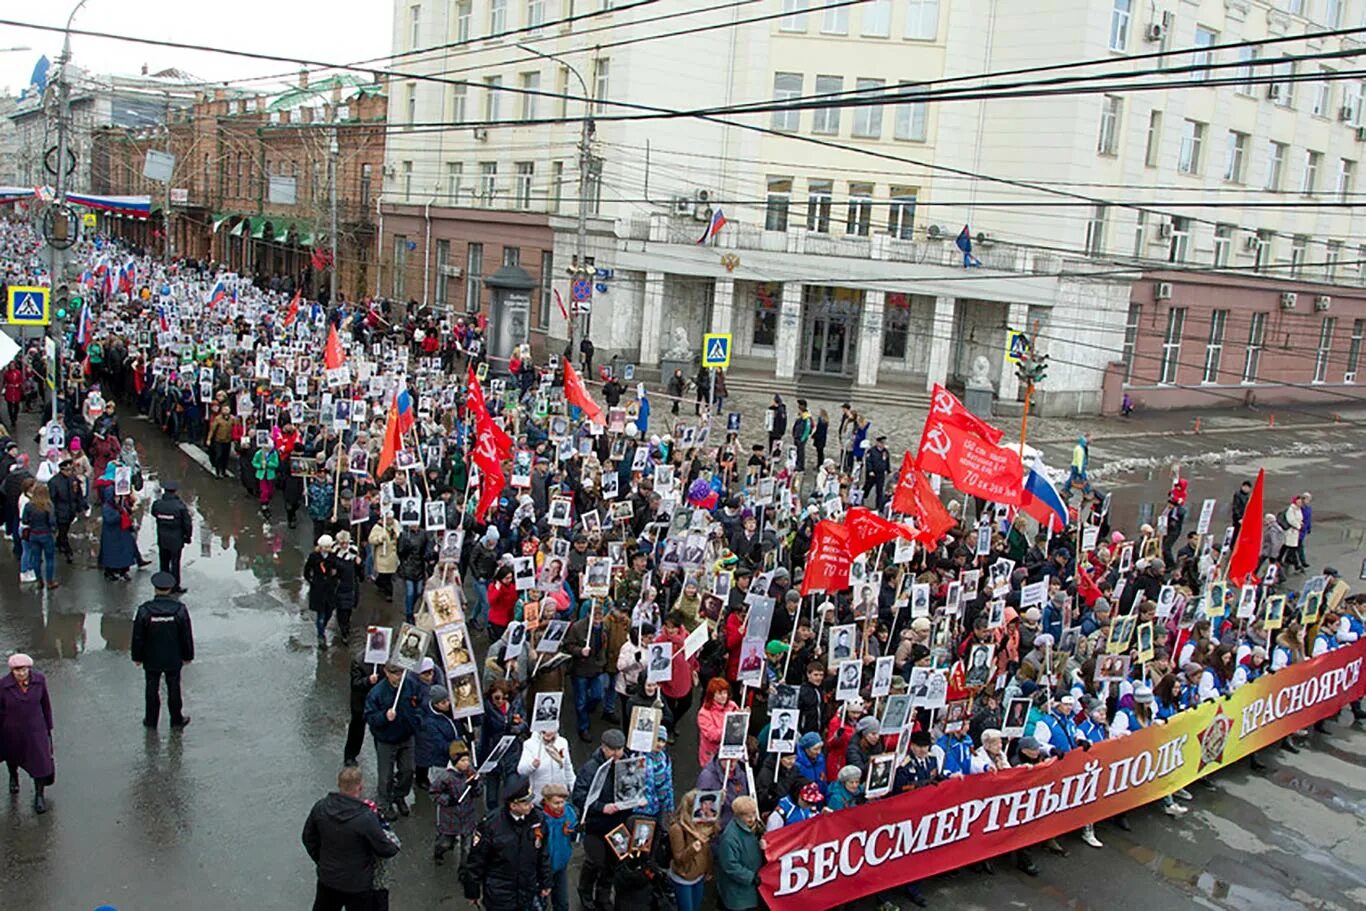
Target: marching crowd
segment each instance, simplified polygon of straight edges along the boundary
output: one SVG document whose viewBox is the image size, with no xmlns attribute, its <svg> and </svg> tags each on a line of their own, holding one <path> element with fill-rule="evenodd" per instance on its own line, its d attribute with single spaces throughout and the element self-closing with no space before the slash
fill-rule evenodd
<svg viewBox="0 0 1366 911">
<path fill-rule="evenodd" d="M 303 572 L 319 648 L 344 647 L 350 656 L 350 717 L 336 790 L 312 807 L 301 839 L 318 872 L 316 909 L 388 907 L 390 858 L 424 836 L 409 818 L 415 788 L 433 803 L 432 863 L 455 868 L 466 898 L 494 911 L 644 908 L 700 909 L 709 891 L 726 911 L 759 908 L 765 832 L 951 779 L 1036 763 L 1156 724 L 1271 672 L 1357 640 L 1364 608 L 1332 566 L 1304 579 L 1313 514 L 1308 493 L 1262 518 L 1248 515 L 1251 481 L 1232 496 L 1223 539 L 1187 516 L 1188 484 L 1175 472 L 1165 509 L 1133 534 L 1112 525 L 1106 497 L 1089 486 L 1085 437 L 1062 489 L 1069 523 L 1059 528 L 970 496 L 945 501 L 914 465 L 902 470 L 871 422 L 846 404 L 836 421 L 777 395 L 764 414 L 710 414 L 700 375 L 695 414 L 677 414 L 688 384 L 675 375 L 665 397 L 606 369 L 591 376 L 592 347 L 536 359 L 527 346 L 498 361 L 484 347 L 482 318 L 370 301 L 322 308 L 196 262 L 163 268 L 110 244 L 83 243 L 85 304 L 62 386 L 61 422 L 30 419 L 42 456 L 35 473 L 18 445 L 26 378 L 45 368 L 28 353 L 4 374 L 10 421 L 0 462 L 3 515 L 25 578 L 54 587 L 54 552 L 71 557 L 69 527 L 93 505 L 100 518 L 100 568 L 115 581 L 143 560 L 133 536 L 142 465 L 118 423 L 119 403 L 145 414 L 170 438 L 203 447 L 217 475 L 235 477 L 270 522 L 278 501 L 290 528 L 306 515 L 314 542 Z M 52 715 L 31 660 L 14 654 L 0 688 L 0 747 L 15 792 L 21 767 L 40 785 L 52 775 L 38 742 Z M 846 585 L 811 590 L 818 523 L 859 514 L 901 526 L 852 559 Z M 178 554 L 192 532 L 165 487 L 153 508 L 165 573 L 159 599 L 180 590 Z M 1227 557 L 1240 526 L 1259 518 L 1265 535 L 1254 580 L 1231 585 Z M 10 283 L 44 281 L 27 229 L 0 229 Z M 356 611 L 400 599 L 399 628 L 353 621 Z M 1160 801 L 1163 813 L 1180 818 L 1193 796 L 1184 789 Z M 368 732 L 379 778 L 365 782 L 359 759 Z M 927 905 L 926 882 L 881 898 Z M 1040 873 L 1031 850 L 1008 859 L 1024 875 Z M 1100 831 L 1087 825 L 1079 841 L 1101 849 Z M 1056 838 L 1042 847 L 1064 858 L 1072 849 Z M 1278 748 L 1297 753 L 1306 741 L 1290 736 Z M 902 498 L 904 484 L 933 494 Z"/>
</svg>

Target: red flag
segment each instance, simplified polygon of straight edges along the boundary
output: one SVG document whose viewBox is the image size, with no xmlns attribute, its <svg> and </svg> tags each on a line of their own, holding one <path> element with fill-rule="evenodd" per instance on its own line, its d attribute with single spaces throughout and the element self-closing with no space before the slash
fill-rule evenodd
<svg viewBox="0 0 1366 911">
<path fill-rule="evenodd" d="M 892 504 L 893 511 L 906 515 L 913 515 L 914 503 L 915 477 L 920 473 L 916 470 L 914 457 L 908 449 L 904 454 L 897 481 L 893 491 Z"/>
<path fill-rule="evenodd" d="M 933 386 L 931 416 L 953 425 L 977 434 L 994 444 L 999 443 L 1004 433 L 970 411 L 951 393 L 938 384 Z"/>
<path fill-rule="evenodd" d="M 345 362 L 345 357 L 337 334 L 335 325 L 330 325 L 324 353 L 324 362 L 326 369 L 333 370 L 341 367 Z"/>
<path fill-rule="evenodd" d="M 1015 506 L 1020 506 L 1023 470 L 1018 451 L 996 445 L 960 425 L 947 421 L 936 420 L 932 414 L 927 420 L 917 460 L 920 469 L 949 477 L 960 491 L 994 502 Z"/>
<path fill-rule="evenodd" d="M 592 423 L 603 425 L 604 421 L 601 410 L 592 399 L 583 383 L 582 379 L 577 373 L 567 358 L 563 361 L 564 373 L 564 387 L 566 400 L 571 404 L 580 408 Z"/>
<path fill-rule="evenodd" d="M 475 426 L 477 435 L 488 431 L 492 436 L 500 457 L 505 458 L 511 454 L 512 441 L 508 434 L 492 420 L 483 392 L 473 368 L 471 366 L 467 378 L 467 410 Z"/>
<path fill-rule="evenodd" d="M 850 557 L 855 557 L 877 546 L 899 537 L 913 540 L 916 536 L 913 530 L 904 525 L 892 522 L 863 507 L 852 507 L 847 512 L 844 521 L 847 532 L 847 544 Z"/>
<path fill-rule="evenodd" d="M 558 289 L 553 289 L 554 298 L 566 322 L 570 321 L 570 317 L 568 311 L 565 307 Z"/>
<path fill-rule="evenodd" d="M 479 420 L 476 440 L 472 455 L 473 464 L 478 468 L 480 475 L 480 494 L 475 514 L 476 521 L 483 521 L 489 510 L 497 501 L 505 482 L 499 450 L 499 444 L 495 432 L 500 430 L 486 414 Z"/>
<path fill-rule="evenodd" d="M 1089 607 L 1093 607 L 1097 599 L 1103 597 L 1103 593 L 1090 576 L 1083 564 L 1079 560 L 1077 574 L 1077 595 Z"/>
<path fill-rule="evenodd" d="M 1260 469 L 1251 492 L 1229 561 L 1228 578 L 1232 584 L 1240 586 L 1255 572 L 1260 559 L 1264 531 L 1263 496 L 1264 469 Z"/>
<path fill-rule="evenodd" d="M 893 508 L 913 518 L 918 532 L 917 539 L 927 547 L 934 547 L 947 532 L 956 526 L 957 522 L 945 507 L 925 476 L 915 465 L 910 453 L 906 452 L 893 503 Z"/>
<path fill-rule="evenodd" d="M 816 524 L 806 560 L 806 570 L 802 582 L 801 593 L 803 597 L 814 591 L 827 592 L 836 592 L 849 587 L 849 576 L 852 560 L 848 544 L 848 528 L 828 520 L 822 520 Z"/>
<path fill-rule="evenodd" d="M 402 437 L 396 396 L 392 401 L 387 414 L 382 447 L 379 456 L 375 474 L 376 479 L 380 478 L 394 461 L 396 452 L 403 448 Z"/>
<path fill-rule="evenodd" d="M 282 326 L 288 328 L 296 319 L 299 311 L 301 299 L 301 290 L 296 292 L 292 299 L 282 320 Z"/>
</svg>

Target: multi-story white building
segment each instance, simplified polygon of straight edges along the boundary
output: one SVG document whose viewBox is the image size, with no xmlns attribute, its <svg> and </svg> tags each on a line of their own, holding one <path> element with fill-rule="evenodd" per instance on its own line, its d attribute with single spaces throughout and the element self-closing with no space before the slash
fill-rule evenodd
<svg viewBox="0 0 1366 911">
<path fill-rule="evenodd" d="M 563 23 L 613 5 L 562 0 L 399 1 L 395 4 L 394 51 L 456 45 L 399 61 L 403 70 L 431 77 L 393 85 L 386 162 L 381 292 L 469 309 L 488 304 L 481 282 L 501 263 L 521 263 L 542 285 L 530 328 L 536 340 L 565 339 L 566 323 L 550 299 L 581 244 L 600 272 L 588 332 L 598 347 L 640 364 L 656 364 L 683 333 L 695 350 L 704 331 L 733 332 L 739 373 L 768 376 L 773 387 L 890 387 L 899 394 L 966 380 L 981 357 L 1002 400 L 1019 396 L 1005 350 L 1009 330 L 1037 329 L 1038 347 L 1053 358 L 1041 404 L 1051 412 L 1094 410 L 1126 384 L 1153 404 L 1184 404 L 1175 391 L 1193 384 L 1211 394 L 1226 381 L 1208 349 L 1235 345 L 1256 319 L 1219 307 L 1219 294 L 1200 293 L 1194 307 L 1209 309 L 1204 369 L 1192 378 L 1174 355 L 1136 364 L 1159 336 L 1164 351 L 1205 324 L 1197 311 L 1168 326 L 1186 285 L 1215 266 L 1273 293 L 1257 272 L 1299 282 L 1361 286 L 1366 252 L 1352 206 L 1362 151 L 1362 83 L 1331 78 L 1352 63 L 1330 55 L 1362 46 L 1349 35 L 1222 49 L 1218 47 L 1362 24 L 1366 0 L 1159 0 L 1056 0 L 1047 4 L 985 0 L 873 0 L 853 5 L 781 0 L 704 13 L 698 4 L 664 0 Z M 587 183 L 579 187 L 579 139 L 586 94 L 595 117 Z M 800 109 L 679 117 L 695 112 L 807 98 Z M 1278 378 L 1245 370 L 1227 383 L 1262 394 Z M 981 266 L 967 269 L 953 238 L 967 225 Z M 696 243 L 717 209 L 728 221 L 714 241 Z M 851 106 L 822 106 L 808 96 L 854 92 Z M 1332 290 L 1339 307 L 1366 307 L 1350 286 Z M 587 241 L 577 231 L 579 198 L 588 200 Z M 941 94 L 932 102 L 905 100 L 915 90 Z M 856 101 L 897 92 L 880 105 Z"/>
</svg>

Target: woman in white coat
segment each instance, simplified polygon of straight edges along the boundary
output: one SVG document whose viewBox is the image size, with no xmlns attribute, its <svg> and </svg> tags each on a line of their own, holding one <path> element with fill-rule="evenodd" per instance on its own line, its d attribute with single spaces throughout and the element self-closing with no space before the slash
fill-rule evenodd
<svg viewBox="0 0 1366 911">
<path fill-rule="evenodd" d="M 530 737 L 523 745 L 521 758 L 518 764 L 518 773 L 528 778 L 534 801 L 538 806 L 541 802 L 544 788 L 550 784 L 562 784 L 572 795 L 576 780 L 576 776 L 567 740 L 553 730 L 544 730 L 537 736 Z"/>
<path fill-rule="evenodd" d="M 1305 567 L 1298 554 L 1298 550 L 1303 523 L 1303 516 L 1300 504 L 1300 496 L 1294 496 L 1283 514 L 1284 539 L 1279 556 L 1279 562 L 1288 570 L 1304 571 Z"/>
</svg>

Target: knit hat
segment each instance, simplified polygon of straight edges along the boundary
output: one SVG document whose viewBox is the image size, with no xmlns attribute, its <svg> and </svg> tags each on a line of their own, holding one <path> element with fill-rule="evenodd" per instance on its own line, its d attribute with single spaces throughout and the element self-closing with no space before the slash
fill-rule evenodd
<svg viewBox="0 0 1366 911">
<path fill-rule="evenodd" d="M 816 782 L 809 781 L 803 785 L 798 793 L 800 799 L 812 804 L 818 804 L 823 803 L 824 798 L 819 786 Z"/>
<path fill-rule="evenodd" d="M 449 692 L 446 687 L 436 684 L 431 687 L 429 691 L 429 702 L 433 705 L 442 701 L 449 699 Z"/>
<path fill-rule="evenodd" d="M 1133 693 L 1134 702 L 1141 704 L 1151 704 L 1154 700 L 1154 695 L 1151 687 L 1141 684 L 1134 688 Z"/>
<path fill-rule="evenodd" d="M 807 732 L 799 739 L 798 744 L 799 748 L 804 752 L 808 752 L 814 747 L 821 745 L 821 737 L 816 732 Z"/>
<path fill-rule="evenodd" d="M 625 737 L 621 730 L 615 728 L 611 728 L 604 732 L 601 739 L 602 746 L 612 750 L 620 749 L 624 749 L 626 745 Z"/>
<path fill-rule="evenodd" d="M 869 733 L 880 734 L 881 725 L 878 719 L 870 715 L 864 717 L 859 720 L 856 726 L 856 735 L 863 736 Z"/>
<path fill-rule="evenodd" d="M 429 657 L 424 657 L 419 666 L 419 673 L 426 673 L 435 670 L 435 662 Z"/>
<path fill-rule="evenodd" d="M 24 653 L 16 653 L 9 656 L 8 661 L 8 669 L 13 670 L 20 668 L 33 666 L 33 661 L 30 656 Z"/>
<path fill-rule="evenodd" d="M 1024 736 L 1019 743 L 1019 748 L 1021 751 L 1028 750 L 1038 751 L 1042 747 L 1037 739 L 1031 736 Z"/>
</svg>

